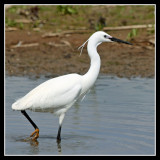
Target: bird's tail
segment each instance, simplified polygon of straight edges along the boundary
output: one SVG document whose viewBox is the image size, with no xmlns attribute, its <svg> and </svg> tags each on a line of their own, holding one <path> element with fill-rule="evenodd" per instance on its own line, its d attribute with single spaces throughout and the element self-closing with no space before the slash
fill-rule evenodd
<svg viewBox="0 0 160 160">
<path fill-rule="evenodd" d="M 21 105 L 19 104 L 19 100 L 18 100 L 12 104 L 11 108 L 14 110 L 22 110 L 21 106 L 20 108 Z"/>
</svg>

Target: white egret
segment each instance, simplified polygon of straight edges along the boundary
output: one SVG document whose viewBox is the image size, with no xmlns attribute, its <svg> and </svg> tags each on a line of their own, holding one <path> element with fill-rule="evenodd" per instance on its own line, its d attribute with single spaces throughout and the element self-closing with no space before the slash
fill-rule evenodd
<svg viewBox="0 0 160 160">
<path fill-rule="evenodd" d="M 57 137 L 57 141 L 61 141 L 61 129 L 63 120 L 66 112 L 78 99 L 84 97 L 87 92 L 94 84 L 98 76 L 100 68 L 101 62 L 100 57 L 97 51 L 97 46 L 103 42 L 118 42 L 128 44 L 132 45 L 131 44 L 131 43 L 115 38 L 106 33 L 102 31 L 96 31 L 80 48 L 82 53 L 83 48 L 88 41 L 87 49 L 90 60 L 91 60 L 90 67 L 87 73 L 83 75 L 80 75 L 75 73 L 61 76 L 48 80 L 45 82 L 36 87 L 23 97 L 19 99 L 14 103 L 12 105 L 12 109 L 15 110 L 20 110 L 22 113 L 29 121 L 35 129 L 35 130 L 31 135 L 32 139 L 35 140 L 39 137 L 39 129 L 37 126 L 31 119 L 28 115 L 25 110 L 42 111 L 48 111 L 52 110 L 54 114 L 58 115 L 59 117 L 59 127 Z"/>
</svg>

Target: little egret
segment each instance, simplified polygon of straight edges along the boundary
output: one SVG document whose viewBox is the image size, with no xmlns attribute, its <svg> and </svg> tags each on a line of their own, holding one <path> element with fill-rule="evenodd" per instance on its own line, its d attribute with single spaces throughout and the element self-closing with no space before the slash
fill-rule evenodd
<svg viewBox="0 0 160 160">
<path fill-rule="evenodd" d="M 79 99 L 84 97 L 85 95 L 94 84 L 98 76 L 100 68 L 101 62 L 100 57 L 97 51 L 97 46 L 103 42 L 118 42 L 127 44 L 132 45 L 131 43 L 113 37 L 106 33 L 102 31 L 98 31 L 93 34 L 90 37 L 80 48 L 82 53 L 83 48 L 88 41 L 87 50 L 91 61 L 90 66 L 90 67 L 87 73 L 83 75 L 80 75 L 75 73 L 61 76 L 48 80 L 45 82 L 36 87 L 23 97 L 19 99 L 14 103 L 12 105 L 12 109 L 15 110 L 20 110 L 22 114 L 26 117 L 35 129 L 35 130 L 31 135 L 32 139 L 35 140 L 39 137 L 39 129 L 26 112 L 27 109 L 34 111 L 52 111 L 54 114 L 59 116 L 59 125 L 57 137 L 57 141 L 61 141 L 61 130 L 62 124 L 66 111 Z"/>
</svg>

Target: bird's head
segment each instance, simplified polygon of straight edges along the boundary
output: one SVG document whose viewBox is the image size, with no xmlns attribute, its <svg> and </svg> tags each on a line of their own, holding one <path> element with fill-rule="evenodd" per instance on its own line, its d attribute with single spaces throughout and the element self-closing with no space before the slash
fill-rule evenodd
<svg viewBox="0 0 160 160">
<path fill-rule="evenodd" d="M 119 39 L 111 36 L 103 31 L 98 31 L 96 32 L 90 36 L 90 37 L 86 42 L 85 41 L 83 45 L 78 48 L 79 49 L 81 49 L 80 55 L 81 55 L 83 48 L 87 42 L 91 43 L 93 44 L 91 45 L 96 47 L 103 42 L 114 42 L 123 43 L 127 44 L 132 45 L 132 43 L 125 41 Z"/>
<path fill-rule="evenodd" d="M 132 43 L 125 41 L 119 39 L 111 36 L 108 34 L 102 31 L 98 31 L 94 33 L 89 39 L 90 41 L 91 39 L 97 43 L 97 45 L 101 44 L 103 42 L 114 42 L 123 43 L 127 44 L 132 45 Z"/>
</svg>

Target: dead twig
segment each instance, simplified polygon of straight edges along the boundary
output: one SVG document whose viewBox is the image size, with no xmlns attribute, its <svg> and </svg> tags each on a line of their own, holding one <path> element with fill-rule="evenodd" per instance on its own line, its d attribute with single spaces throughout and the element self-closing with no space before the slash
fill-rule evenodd
<svg viewBox="0 0 160 160">
<path fill-rule="evenodd" d="M 16 48 L 29 47 L 38 46 L 40 44 L 38 43 L 34 43 L 26 44 L 22 44 L 22 41 L 19 41 L 16 45 L 12 45 L 11 48 Z"/>
<path fill-rule="evenodd" d="M 65 40 L 61 40 L 62 43 L 55 43 L 51 42 L 47 43 L 48 45 L 56 47 L 62 47 L 67 46 L 71 48 L 72 48 L 70 43 L 69 42 Z"/>
</svg>

